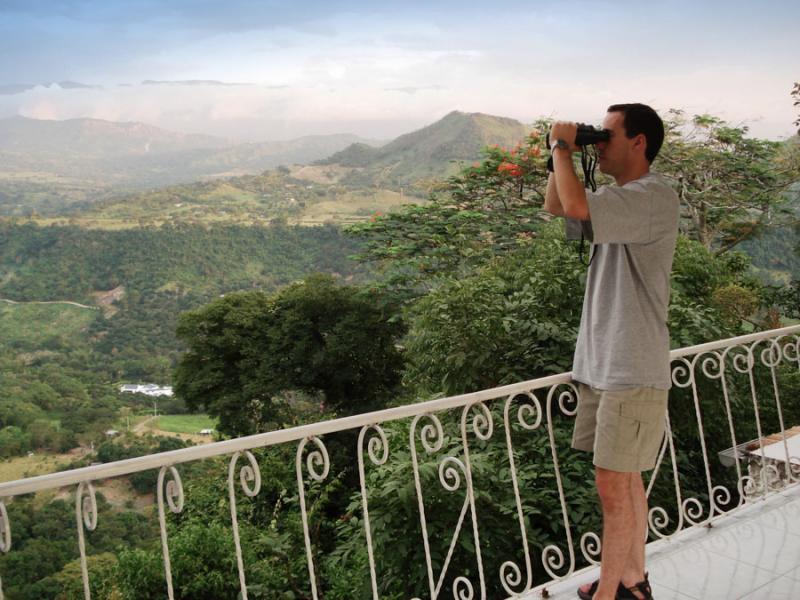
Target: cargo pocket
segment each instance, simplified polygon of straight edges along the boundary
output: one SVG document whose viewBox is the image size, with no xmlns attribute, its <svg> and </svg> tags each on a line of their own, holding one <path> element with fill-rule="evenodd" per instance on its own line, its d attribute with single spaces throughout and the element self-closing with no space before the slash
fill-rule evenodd
<svg viewBox="0 0 800 600">
<path fill-rule="evenodd" d="M 635 453 L 646 462 L 650 462 L 653 454 L 657 453 L 663 436 L 665 413 L 666 407 L 664 403 L 656 401 L 627 401 L 620 404 L 619 410 L 620 418 L 628 423 L 620 425 L 620 431 L 627 430 L 627 438 L 621 441 L 629 445 L 628 453 Z"/>
<path fill-rule="evenodd" d="M 614 445 L 614 451 L 621 454 L 634 455 L 638 454 L 641 442 L 641 438 L 645 424 L 637 418 L 629 416 L 626 414 L 617 414 L 613 424 L 615 428 Z"/>
</svg>

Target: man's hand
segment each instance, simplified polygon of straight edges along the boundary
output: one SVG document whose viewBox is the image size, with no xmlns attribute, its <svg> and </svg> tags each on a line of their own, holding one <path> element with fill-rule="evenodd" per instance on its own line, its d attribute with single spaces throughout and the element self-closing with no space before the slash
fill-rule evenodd
<svg viewBox="0 0 800 600">
<path fill-rule="evenodd" d="M 579 152 L 580 148 L 575 145 L 575 143 L 577 132 L 577 124 L 573 122 L 557 121 L 551 126 L 550 139 L 550 146 L 553 147 L 555 140 L 562 139 L 568 143 L 570 152 Z"/>
<path fill-rule="evenodd" d="M 575 173 L 572 154 L 580 150 L 575 144 L 577 130 L 577 124 L 572 122 L 557 122 L 551 128 L 550 139 L 552 148 L 554 140 L 561 139 L 568 143 L 569 153 L 557 152 L 553 154 L 554 177 L 551 178 L 555 183 L 551 201 L 548 205 L 549 212 L 556 215 L 561 214 L 573 219 L 586 220 L 591 219 L 585 190 Z M 552 201 L 556 196 L 561 206 L 559 207 Z"/>
</svg>

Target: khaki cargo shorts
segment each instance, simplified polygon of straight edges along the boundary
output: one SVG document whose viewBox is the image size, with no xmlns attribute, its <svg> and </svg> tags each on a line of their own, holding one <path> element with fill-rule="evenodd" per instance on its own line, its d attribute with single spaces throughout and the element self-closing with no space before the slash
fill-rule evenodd
<svg viewBox="0 0 800 600">
<path fill-rule="evenodd" d="M 579 394 L 576 418 L 572 441 L 573 448 L 594 453 L 593 464 L 598 467 L 619 472 L 641 472 L 653 469 L 662 443 L 665 431 L 668 391 L 649 387 L 639 387 L 622 390 L 608 391 L 595 389 L 576 381 Z"/>
</svg>

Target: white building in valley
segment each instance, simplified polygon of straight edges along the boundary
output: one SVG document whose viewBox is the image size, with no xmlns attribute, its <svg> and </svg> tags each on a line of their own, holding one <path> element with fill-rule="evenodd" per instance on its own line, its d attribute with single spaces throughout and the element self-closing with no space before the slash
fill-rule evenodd
<svg viewBox="0 0 800 600">
<path fill-rule="evenodd" d="M 173 396 L 172 386 L 159 386 L 155 384 L 125 384 L 120 386 L 119 391 L 123 393 L 141 393 L 146 395 L 155 397 L 162 396 Z"/>
</svg>

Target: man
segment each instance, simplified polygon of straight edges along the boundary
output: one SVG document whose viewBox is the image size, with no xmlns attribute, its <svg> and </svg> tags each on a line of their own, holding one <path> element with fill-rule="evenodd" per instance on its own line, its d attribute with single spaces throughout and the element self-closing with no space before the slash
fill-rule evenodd
<svg viewBox="0 0 800 600">
<path fill-rule="evenodd" d="M 578 383 L 579 399 L 572 447 L 594 453 L 595 478 L 603 516 L 601 579 L 577 590 L 581 599 L 653 598 L 645 570 L 645 544 L 647 533 L 647 500 L 640 472 L 653 469 L 664 433 L 668 391 L 671 386 L 667 318 L 672 262 L 677 236 L 680 203 L 676 193 L 649 168 L 664 141 L 663 123 L 652 108 L 641 104 L 623 104 L 610 106 L 602 126 L 610 132 L 609 141 L 597 143 L 600 170 L 615 179 L 617 186 L 603 186 L 595 192 L 587 191 L 575 173 L 573 162 L 577 125 L 569 122 L 555 122 L 550 133 L 554 171 L 548 181 L 544 209 L 567 220 L 568 236 L 582 233 L 593 242 L 580 327 L 573 365 L 573 379 Z"/>
</svg>

